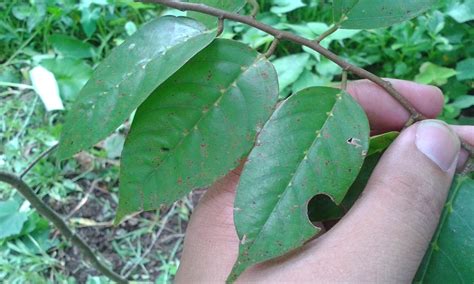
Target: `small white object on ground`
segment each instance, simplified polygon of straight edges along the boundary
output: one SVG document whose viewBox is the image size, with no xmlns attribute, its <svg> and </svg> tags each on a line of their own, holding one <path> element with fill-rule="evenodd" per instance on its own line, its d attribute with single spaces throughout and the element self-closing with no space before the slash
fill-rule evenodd
<svg viewBox="0 0 474 284">
<path fill-rule="evenodd" d="M 53 73 L 41 66 L 37 66 L 30 71 L 30 78 L 32 82 L 34 89 L 39 96 L 48 112 L 58 110 L 64 110 L 64 106 L 62 102 L 61 98 L 59 94 L 59 89 L 57 81 Z"/>
</svg>

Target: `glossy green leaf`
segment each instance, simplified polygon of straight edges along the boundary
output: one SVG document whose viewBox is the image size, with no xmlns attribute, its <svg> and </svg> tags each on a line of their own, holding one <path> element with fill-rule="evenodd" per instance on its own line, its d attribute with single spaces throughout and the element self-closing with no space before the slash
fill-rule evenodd
<svg viewBox="0 0 474 284">
<path fill-rule="evenodd" d="M 342 28 L 353 29 L 371 29 L 391 26 L 391 25 L 411 19 L 431 8 L 436 2 L 436 0 L 400 0 L 396 1 L 390 0 L 379 0 L 375 1 L 371 0 L 334 0 L 333 5 L 334 21 L 338 22 L 346 16 L 346 20 L 342 24 Z"/>
<path fill-rule="evenodd" d="M 474 180 L 467 177 L 458 177 L 454 182 L 443 213 L 436 233 L 415 278 L 415 283 L 474 283 L 474 193 Z"/>
<path fill-rule="evenodd" d="M 144 26 L 109 55 L 97 68 L 92 77 L 84 87 L 73 107 L 68 114 L 64 127 L 58 152 L 59 157 L 63 159 L 68 157 L 79 151 L 92 146 L 112 132 L 125 121 L 134 110 L 161 84 L 183 66 L 191 58 L 210 43 L 215 37 L 215 31 L 209 31 L 201 24 L 189 18 L 166 16 L 153 21 Z"/>
<path fill-rule="evenodd" d="M 318 196 L 311 201 L 308 206 L 308 214 L 312 222 L 317 222 L 340 219 L 347 213 L 357 200 L 365 188 L 373 172 L 384 152 L 393 142 L 397 138 L 399 134 L 398 132 L 391 132 L 372 137 L 371 136 L 369 150 L 361 170 L 357 178 L 352 185 L 340 205 L 337 205 L 323 196 Z"/>
<path fill-rule="evenodd" d="M 256 134 L 272 113 L 278 97 L 278 84 L 276 72 L 268 60 L 244 44 L 228 40 L 217 40 L 197 55 L 172 77 L 155 91 L 151 97 L 138 109 L 122 155 L 122 167 L 120 181 L 120 200 L 117 221 L 127 214 L 138 211 L 158 208 L 162 204 L 173 202 L 191 190 L 208 186 L 239 165 L 240 161 L 253 147 Z"/>
<path fill-rule="evenodd" d="M 246 0 L 231 0 L 233 1 L 225 0 L 190 0 L 189 2 L 203 4 L 212 7 L 232 12 L 237 12 L 243 8 L 246 4 Z M 212 28 L 217 26 L 217 19 L 213 16 L 209 16 L 202 13 L 194 12 L 189 12 L 187 15 L 199 21 L 208 27 Z"/>
<path fill-rule="evenodd" d="M 292 96 L 282 104 L 278 110 L 274 113 L 261 132 L 244 168 L 237 191 L 234 212 L 234 219 L 240 242 L 239 257 L 228 280 L 232 283 L 248 266 L 280 256 L 300 246 L 315 235 L 320 230 L 313 226 L 307 215 L 307 204 L 312 197 L 318 194 L 328 195 L 337 205 L 341 202 L 362 166 L 369 145 L 369 126 L 365 113 L 350 95 L 338 89 L 322 87 L 317 87 L 304 90 Z"/>
</svg>

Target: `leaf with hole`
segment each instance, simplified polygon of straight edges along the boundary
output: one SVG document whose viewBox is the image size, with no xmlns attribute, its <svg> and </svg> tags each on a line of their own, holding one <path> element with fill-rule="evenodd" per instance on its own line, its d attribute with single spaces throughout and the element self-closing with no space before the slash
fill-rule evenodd
<svg viewBox="0 0 474 284">
<path fill-rule="evenodd" d="M 386 27 L 411 19 L 417 16 L 431 8 L 436 4 L 436 0 L 400 0 L 396 1 L 390 0 L 380 0 L 376 1 L 370 0 L 334 0 L 333 5 L 334 21 L 338 22 L 347 17 L 342 23 L 341 27 L 348 29 L 370 29 Z"/>
<path fill-rule="evenodd" d="M 278 98 L 278 82 L 275 69 L 268 60 L 244 44 L 228 40 L 217 40 L 201 52 L 154 92 L 152 96 L 138 109 L 123 151 L 120 184 L 120 203 L 116 221 L 135 211 L 156 209 L 162 204 L 167 204 L 176 200 L 191 190 L 208 186 L 238 166 L 242 158 L 248 154 L 254 144 L 256 134 L 271 114 Z"/>
<path fill-rule="evenodd" d="M 350 95 L 338 89 L 322 87 L 305 89 L 286 100 L 272 116 L 261 132 L 244 168 L 237 191 L 234 212 L 234 220 L 240 241 L 239 256 L 227 281 L 233 282 L 247 267 L 282 255 L 301 246 L 318 233 L 319 229 L 313 226 L 307 215 L 307 204 L 313 196 L 320 194 L 328 195 L 336 204 L 340 204 L 361 168 L 368 149 L 369 139 L 369 126 L 367 118 L 361 107 L 354 101 Z"/>
<path fill-rule="evenodd" d="M 467 177 L 459 176 L 454 182 L 438 227 L 423 261 L 415 278 L 415 283 L 474 283 L 474 244 L 474 208 L 474 180 Z"/>
<path fill-rule="evenodd" d="M 81 91 L 75 104 L 67 116 L 58 151 L 58 156 L 63 159 L 68 157 L 79 151 L 92 146 L 112 132 L 125 121 L 134 110 L 161 84 L 178 70 L 197 53 L 213 41 L 215 37 L 215 30 L 211 31 L 206 29 L 203 25 L 189 18 L 166 16 L 153 21 L 144 26 L 120 46 L 115 49 L 97 68 L 91 78 Z"/>
<path fill-rule="evenodd" d="M 359 175 L 351 186 L 340 205 L 337 205 L 323 196 L 315 196 L 308 205 L 308 213 L 309 217 L 312 222 L 318 222 L 341 219 L 355 203 L 365 188 L 372 174 L 380 159 L 385 151 L 400 134 L 397 132 L 389 132 L 384 134 L 371 137 L 370 142 L 369 150 Z"/>
</svg>

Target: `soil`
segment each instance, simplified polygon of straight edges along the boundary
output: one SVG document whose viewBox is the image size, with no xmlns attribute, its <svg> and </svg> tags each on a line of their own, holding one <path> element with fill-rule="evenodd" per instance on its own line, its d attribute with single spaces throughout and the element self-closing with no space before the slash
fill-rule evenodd
<svg viewBox="0 0 474 284">
<path fill-rule="evenodd" d="M 76 231 L 92 249 L 98 252 L 112 264 L 114 271 L 121 273 L 130 269 L 130 264 L 126 266 L 127 262 L 135 262 L 137 255 L 128 255 L 120 256 L 113 246 L 114 240 L 117 244 L 122 237 L 142 227 L 147 227 L 147 220 L 153 221 L 157 215 L 153 212 L 144 212 L 115 227 L 110 225 L 104 226 L 77 227 Z M 141 265 L 131 275 L 133 280 L 144 280 L 153 281 L 159 277 L 162 272 L 159 268 L 163 265 L 160 255 L 166 259 L 179 259 L 181 255 L 183 236 L 188 223 L 177 214 L 172 214 L 169 219 L 165 228 L 146 258 L 141 262 L 146 269 L 146 273 Z M 112 220 L 117 204 L 105 188 L 98 185 L 98 189 L 93 190 L 86 202 L 72 217 L 89 219 L 98 222 L 108 222 Z M 72 277 L 79 283 L 86 283 L 89 276 L 97 276 L 102 275 L 83 260 L 77 248 L 70 245 L 64 248 L 57 248 L 51 253 L 65 265 L 62 274 Z M 158 225 L 152 233 L 137 234 L 137 237 L 127 237 L 134 248 L 142 247 L 140 255 L 152 245 L 154 233 L 159 230 Z M 67 216 L 76 207 L 83 195 L 76 199 L 72 198 L 65 203 L 49 202 L 51 207 L 63 216 Z M 189 196 L 193 208 L 197 203 L 204 191 L 196 191 Z M 159 216 L 164 216 L 170 208 L 162 208 Z M 57 231 L 53 229 L 53 237 L 60 237 Z M 177 244 L 179 248 L 175 254 L 171 255 Z M 89 188 L 91 183 L 87 182 L 84 188 Z M 104 210 L 108 205 L 112 210 Z M 127 252 L 132 251 L 128 248 Z"/>
</svg>

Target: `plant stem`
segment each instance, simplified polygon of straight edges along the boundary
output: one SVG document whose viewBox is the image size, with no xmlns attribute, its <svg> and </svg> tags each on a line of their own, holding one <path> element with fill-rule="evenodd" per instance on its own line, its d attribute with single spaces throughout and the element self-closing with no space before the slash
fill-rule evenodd
<svg viewBox="0 0 474 284">
<path fill-rule="evenodd" d="M 298 36 L 292 33 L 276 29 L 271 26 L 267 25 L 256 20 L 252 17 L 236 14 L 219 9 L 200 4 L 188 3 L 169 0 L 140 0 L 143 2 L 160 4 L 183 11 L 192 11 L 214 16 L 220 19 L 226 19 L 246 24 L 265 32 L 281 40 L 287 40 L 305 46 L 314 50 L 340 66 L 344 70 L 352 73 L 362 78 L 367 79 L 375 83 L 384 89 L 408 111 L 414 122 L 423 120 L 425 117 L 417 111 L 409 101 L 404 97 L 388 82 L 368 71 L 359 67 L 353 65 L 347 62 L 335 54 L 314 41 Z"/>
<path fill-rule="evenodd" d="M 338 30 L 340 26 L 339 24 L 335 24 L 330 28 L 319 36 L 315 41 L 315 42 L 319 44 L 322 41 L 326 38 L 334 33 Z"/>
<path fill-rule="evenodd" d="M 342 76 L 341 85 L 341 89 L 345 91 L 347 91 L 348 80 L 348 76 L 347 71 L 343 71 Z"/>
<path fill-rule="evenodd" d="M 391 83 L 364 69 L 351 64 L 329 50 L 320 45 L 317 41 L 307 39 L 286 31 L 279 30 L 256 20 L 254 17 L 236 14 L 223 10 L 201 4 L 187 3 L 174 0 L 139 0 L 142 2 L 160 4 L 183 11 L 192 11 L 214 16 L 220 19 L 226 19 L 245 24 L 260 30 L 269 34 L 280 40 L 287 40 L 312 49 L 338 65 L 345 71 L 353 73 L 361 78 L 368 79 L 382 88 L 393 98 L 409 112 L 410 118 L 405 126 L 407 127 L 415 123 L 427 119 L 424 115 L 417 111 L 415 107 L 393 87 Z M 463 146 L 469 153 L 471 157 L 474 157 L 474 147 L 463 141 Z"/>
<path fill-rule="evenodd" d="M 269 48 L 265 54 L 265 57 L 270 58 L 271 54 L 272 56 L 273 54 L 276 50 L 280 41 L 278 38 L 275 38 L 271 44 Z"/>
<path fill-rule="evenodd" d="M 38 197 L 34 192 L 22 179 L 15 175 L 4 172 L 0 172 L 0 181 L 9 184 L 20 192 L 26 200 L 28 200 L 34 209 L 35 208 L 43 217 L 52 222 L 65 238 L 79 248 L 82 253 L 96 269 L 112 280 L 118 283 L 128 283 L 128 281 L 108 268 L 108 267 L 103 264 L 104 261 L 98 258 L 90 247 L 86 244 L 84 240 L 73 232 L 59 215 Z"/>
<path fill-rule="evenodd" d="M 59 144 L 57 143 L 55 144 L 46 150 L 42 153 L 34 160 L 20 173 L 19 178 L 22 179 L 39 161 L 48 155 L 57 148 Z"/>
<path fill-rule="evenodd" d="M 259 12 L 260 10 L 260 7 L 257 1 L 255 0 L 247 0 L 247 3 L 251 5 L 252 7 L 251 15 L 254 19 Z"/>
</svg>

